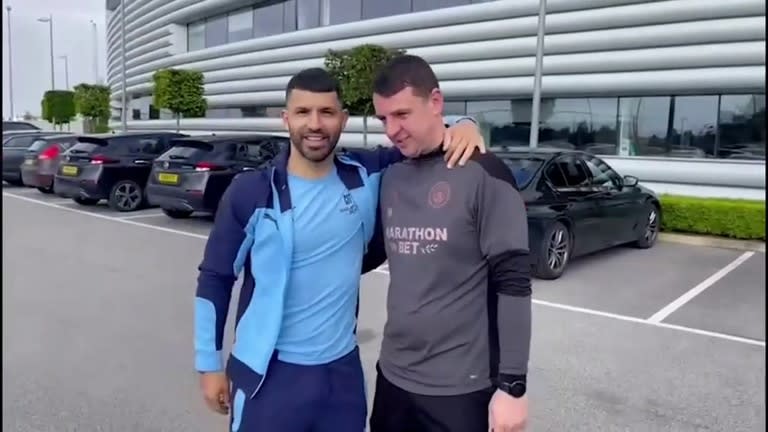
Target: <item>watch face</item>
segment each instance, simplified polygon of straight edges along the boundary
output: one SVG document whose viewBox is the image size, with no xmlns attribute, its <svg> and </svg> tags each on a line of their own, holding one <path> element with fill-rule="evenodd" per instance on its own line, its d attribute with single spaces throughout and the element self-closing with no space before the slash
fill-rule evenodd
<svg viewBox="0 0 768 432">
<path fill-rule="evenodd" d="M 516 398 L 522 397 L 526 392 L 526 384 L 523 382 L 519 382 L 519 381 L 511 384 L 508 388 L 508 393 L 512 396 Z"/>
</svg>

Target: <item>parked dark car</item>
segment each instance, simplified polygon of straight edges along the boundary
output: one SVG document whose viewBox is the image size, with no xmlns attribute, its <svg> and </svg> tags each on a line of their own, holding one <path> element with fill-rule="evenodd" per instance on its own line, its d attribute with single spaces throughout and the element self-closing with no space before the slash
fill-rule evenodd
<svg viewBox="0 0 768 432">
<path fill-rule="evenodd" d="M 155 160 L 147 189 L 149 204 L 161 207 L 165 214 L 173 218 L 185 218 L 197 211 L 209 213 L 215 213 L 222 195 L 235 176 L 242 172 L 259 168 L 271 161 L 281 149 L 289 143 L 288 138 L 275 135 L 253 134 L 255 135 L 223 135 L 199 136 L 173 140 L 173 147 Z"/>
<path fill-rule="evenodd" d="M 592 253 L 619 245 L 631 243 L 640 248 L 651 248 L 656 241 L 660 227 L 662 209 L 658 198 L 654 192 L 638 184 L 638 178 L 628 175 L 623 177 L 600 158 L 588 153 L 558 149 L 509 148 L 495 153 L 511 168 L 527 208 L 529 228 L 529 245 L 533 261 L 534 276 L 544 279 L 555 279 L 561 276 L 572 258 Z"/>
<path fill-rule="evenodd" d="M 58 134 L 52 135 L 37 136 L 32 144 L 26 151 L 24 155 L 24 161 L 21 167 L 21 178 L 24 185 L 35 188 L 44 193 L 53 193 L 54 176 L 56 173 L 64 152 L 78 142 L 78 136 L 70 134 Z"/>
<path fill-rule="evenodd" d="M 11 131 L 33 131 L 40 130 L 42 129 L 32 123 L 21 121 L 3 121 L 2 132 Z"/>
<path fill-rule="evenodd" d="M 54 192 L 60 196 L 70 198 L 81 205 L 94 205 L 105 198 L 112 209 L 122 212 L 134 211 L 146 206 L 145 187 L 155 158 L 170 148 L 171 139 L 186 135 L 177 133 L 163 132 L 141 133 L 128 132 L 117 134 L 100 134 L 80 136 L 77 143 L 65 152 L 54 179 Z"/>
<path fill-rule="evenodd" d="M 28 149 L 34 142 L 38 138 L 62 133 L 63 132 L 41 131 L 32 131 L 5 133 L 3 135 L 3 147 L 2 151 L 3 161 L 3 179 L 10 184 L 18 186 L 23 185 L 20 166 L 24 163 L 26 153 Z"/>
</svg>

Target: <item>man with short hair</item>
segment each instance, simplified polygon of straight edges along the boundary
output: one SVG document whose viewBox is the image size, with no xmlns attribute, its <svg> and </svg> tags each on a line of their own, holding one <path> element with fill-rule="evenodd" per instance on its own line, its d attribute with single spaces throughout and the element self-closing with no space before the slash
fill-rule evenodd
<svg viewBox="0 0 768 432">
<path fill-rule="evenodd" d="M 367 412 L 364 378 L 355 335 L 360 275 L 381 265 L 381 259 L 363 257 L 375 230 L 381 171 L 403 157 L 397 149 L 359 150 L 338 154 L 334 152 L 348 117 L 342 106 L 337 82 L 323 69 L 307 69 L 298 73 L 288 82 L 283 120 L 292 144 L 276 158 L 270 167 L 237 176 L 224 194 L 200 264 L 195 309 L 195 363 L 205 400 L 211 409 L 224 414 L 231 412 L 231 431 L 330 432 L 361 432 L 365 427 Z M 462 122 L 447 133 L 452 142 L 450 153 L 465 160 L 478 146 L 482 148 L 482 139 L 474 122 Z M 244 276 L 237 313 L 234 344 L 225 371 L 222 362 L 223 335 L 233 284 L 242 270 Z"/>
<path fill-rule="evenodd" d="M 443 99 L 437 79 L 428 63 L 416 56 L 404 55 L 394 59 L 380 71 L 374 86 L 375 115 L 384 123 L 387 135 L 407 159 L 391 165 L 383 175 L 380 206 L 390 278 L 387 305 L 387 321 L 384 328 L 371 421 L 371 432 L 516 432 L 524 430 L 527 419 L 526 379 L 531 333 L 531 289 L 526 210 L 509 168 L 494 154 L 474 154 L 464 169 L 448 171 L 442 162 L 444 153 L 441 147 Z"/>
</svg>

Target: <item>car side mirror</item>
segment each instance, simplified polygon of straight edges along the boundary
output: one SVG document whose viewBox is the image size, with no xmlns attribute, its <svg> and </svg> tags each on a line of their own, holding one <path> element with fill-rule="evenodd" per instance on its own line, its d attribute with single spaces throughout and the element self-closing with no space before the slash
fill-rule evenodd
<svg viewBox="0 0 768 432">
<path fill-rule="evenodd" d="M 639 184 L 639 180 L 637 177 L 629 175 L 625 175 L 623 178 L 623 186 L 628 187 L 632 187 L 637 186 L 638 182 Z"/>
</svg>

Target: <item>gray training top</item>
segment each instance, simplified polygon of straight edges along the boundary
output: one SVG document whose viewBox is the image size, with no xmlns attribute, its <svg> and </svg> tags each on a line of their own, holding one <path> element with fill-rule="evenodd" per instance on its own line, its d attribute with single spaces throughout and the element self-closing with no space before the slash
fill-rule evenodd
<svg viewBox="0 0 768 432">
<path fill-rule="evenodd" d="M 488 388 L 498 376 L 512 375 L 521 376 L 527 373 L 531 329 L 530 270 L 526 211 L 509 168 L 496 155 L 477 153 L 466 166 L 447 169 L 441 149 L 419 158 L 402 161 L 388 168 L 383 176 L 381 190 L 381 215 L 390 275 L 387 307 L 388 317 L 384 330 L 380 359 L 381 373 L 393 384 L 412 393 L 426 395 L 459 395 Z"/>
</svg>

